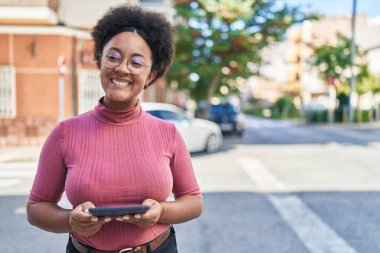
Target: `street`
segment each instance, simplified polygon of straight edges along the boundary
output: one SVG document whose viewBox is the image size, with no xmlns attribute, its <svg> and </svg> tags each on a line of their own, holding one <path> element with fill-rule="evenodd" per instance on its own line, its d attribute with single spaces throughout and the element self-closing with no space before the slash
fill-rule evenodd
<svg viewBox="0 0 380 253">
<path fill-rule="evenodd" d="M 204 195 L 204 211 L 201 217 L 193 221 L 175 226 L 180 253 L 258 252 L 263 253 L 352 253 L 356 252 L 371 253 L 380 252 L 380 219 L 378 213 L 380 203 L 380 127 L 325 125 L 308 125 L 290 122 L 248 117 L 246 129 L 243 137 L 226 135 L 222 151 L 210 155 L 201 153 L 192 155 L 194 168 Z M 4 253 L 28 252 L 33 253 L 64 252 L 68 235 L 48 233 L 31 226 L 26 221 L 25 205 L 36 167 L 36 161 L 25 161 L 9 163 L 3 161 L 0 165 L 0 211 L 2 218 L 0 225 L 0 246 Z M 68 205 L 64 198 L 62 205 Z"/>
</svg>

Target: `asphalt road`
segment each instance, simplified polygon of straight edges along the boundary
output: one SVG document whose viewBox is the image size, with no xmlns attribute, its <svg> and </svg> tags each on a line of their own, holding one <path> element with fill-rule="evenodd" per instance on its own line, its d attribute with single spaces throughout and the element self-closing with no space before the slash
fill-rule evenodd
<svg viewBox="0 0 380 253">
<path fill-rule="evenodd" d="M 204 195 L 204 213 L 200 218 L 185 224 L 175 225 L 180 253 L 209 252 L 309 253 L 348 253 L 355 252 L 374 253 L 380 252 L 380 219 L 378 213 L 380 206 L 380 140 L 380 127 L 311 126 L 286 122 L 249 118 L 247 122 L 247 128 L 243 138 L 235 136 L 226 136 L 224 145 L 221 151 L 213 155 L 193 154 L 193 164 Z M 11 253 L 22 252 L 38 253 L 51 252 L 64 252 L 67 235 L 49 233 L 33 227 L 27 223 L 25 212 L 26 195 L 32 181 L 35 163 L 1 164 L 0 166 L 0 211 L 2 219 L 0 223 L 0 242 L 1 252 Z"/>
</svg>

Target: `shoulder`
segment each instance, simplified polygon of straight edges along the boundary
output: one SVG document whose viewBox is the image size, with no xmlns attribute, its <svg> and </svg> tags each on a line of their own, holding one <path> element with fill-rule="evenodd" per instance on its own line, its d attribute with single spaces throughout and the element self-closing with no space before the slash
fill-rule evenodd
<svg viewBox="0 0 380 253">
<path fill-rule="evenodd" d="M 90 112 L 85 112 L 87 113 L 80 114 L 64 120 L 58 123 L 55 128 L 63 135 L 65 136 L 70 133 L 75 132 L 79 129 L 81 129 L 85 127 L 83 126 L 90 125 L 88 120 L 92 117 L 91 116 Z"/>
<path fill-rule="evenodd" d="M 89 111 L 82 114 L 74 116 L 65 120 L 61 122 L 64 126 L 70 126 L 75 125 L 79 123 L 84 122 L 91 116 L 91 111 Z"/>
</svg>

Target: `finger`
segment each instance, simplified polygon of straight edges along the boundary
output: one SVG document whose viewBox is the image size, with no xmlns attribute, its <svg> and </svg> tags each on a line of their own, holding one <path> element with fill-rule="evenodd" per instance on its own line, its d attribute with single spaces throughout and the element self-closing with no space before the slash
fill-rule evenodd
<svg viewBox="0 0 380 253">
<path fill-rule="evenodd" d="M 82 210 L 84 212 L 89 214 L 89 209 L 95 207 L 95 206 L 92 202 L 88 201 L 86 202 L 85 202 L 81 204 Z"/>
<path fill-rule="evenodd" d="M 71 216 L 76 220 L 89 220 L 92 215 L 88 212 L 88 209 L 95 206 L 94 205 L 94 204 L 90 202 L 85 202 L 79 205 L 72 211 L 72 215 Z"/>
<path fill-rule="evenodd" d="M 110 217 L 105 217 L 91 216 L 91 221 L 95 222 L 104 223 L 111 221 L 113 219 Z"/>
<path fill-rule="evenodd" d="M 105 223 L 107 222 L 101 221 L 95 221 L 97 222 L 89 221 L 80 221 L 75 223 L 76 227 L 88 227 L 101 226 Z"/>
<path fill-rule="evenodd" d="M 131 215 L 124 215 L 122 218 L 123 221 L 130 221 L 132 219 Z"/>
<path fill-rule="evenodd" d="M 110 222 L 112 219 L 111 217 L 104 217 L 102 221 L 104 223 Z"/>
<path fill-rule="evenodd" d="M 145 213 L 137 215 L 135 215 L 135 218 L 138 219 L 145 219 L 143 220 L 156 219 L 156 220 L 160 217 L 162 210 L 162 206 L 158 201 L 150 199 L 147 199 L 145 203 L 150 205 L 150 209 Z"/>
<path fill-rule="evenodd" d="M 147 205 L 152 207 L 157 201 L 153 199 L 145 199 L 142 203 L 142 205 Z"/>
</svg>

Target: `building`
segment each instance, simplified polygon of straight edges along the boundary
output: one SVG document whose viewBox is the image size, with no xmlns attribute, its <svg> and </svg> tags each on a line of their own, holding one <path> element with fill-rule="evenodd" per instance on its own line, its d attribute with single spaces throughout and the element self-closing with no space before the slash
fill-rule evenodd
<svg viewBox="0 0 380 253">
<path fill-rule="evenodd" d="M 325 81 L 320 79 L 317 72 L 311 69 L 307 62 L 313 52 L 310 45 L 318 46 L 324 44 L 328 44 L 335 45 L 338 32 L 348 37 L 351 37 L 351 16 L 337 16 L 335 17 L 325 17 L 319 20 L 313 21 L 306 21 L 301 25 L 290 28 L 287 32 L 287 40 L 264 50 L 263 55 L 265 61 L 270 63 L 262 67 L 262 77 L 256 80 L 253 90 L 253 96 L 257 98 L 262 98 L 267 100 L 272 103 L 277 99 L 285 94 L 291 94 L 296 97 L 305 105 L 315 106 L 319 108 L 334 108 L 336 105 L 335 97 L 335 92 Z M 368 19 L 364 14 L 358 14 L 356 18 L 356 42 L 362 50 L 368 50 L 368 55 L 367 59 L 370 71 L 374 74 L 380 74 L 380 18 Z M 360 108 L 367 109 L 374 105 L 380 103 L 380 99 L 369 95 L 360 101 L 361 103 Z M 353 99 L 355 104 L 356 99 Z"/>
<path fill-rule="evenodd" d="M 323 44 L 336 45 L 337 34 L 340 33 L 349 38 L 352 37 L 351 16 L 339 16 L 335 17 L 326 17 L 320 20 L 311 22 L 305 22 L 301 29 L 302 39 L 301 48 L 309 43 L 315 46 L 318 46 Z M 359 47 L 361 51 L 367 51 L 367 62 L 371 73 L 376 75 L 380 74 L 379 61 L 380 52 L 379 48 L 380 42 L 380 24 L 379 19 L 368 19 L 366 15 L 357 13 L 355 27 L 355 42 Z M 326 108 L 333 109 L 338 105 L 335 103 L 336 91 L 331 86 L 324 81 L 319 79 L 317 73 L 310 71 L 310 67 L 307 65 L 300 70 L 302 95 L 304 103 L 310 103 L 315 102 L 321 104 Z M 352 105 L 358 108 L 367 110 L 374 107 L 380 102 L 375 102 L 373 94 L 365 94 L 358 105 L 358 95 L 354 92 L 352 101 Z M 303 49 L 305 60 L 313 53 L 310 49 Z"/>
<path fill-rule="evenodd" d="M 121 0 L 104 1 L 100 0 L 87 0 L 81 1 L 67 0 L 63 1 L 55 0 L 0 0 L 0 146 L 35 145 L 40 145 L 58 121 L 84 112 L 93 108 L 103 93 L 100 83 L 98 70 L 93 59 L 93 45 L 90 34 L 92 28 L 103 13 L 109 6 L 126 2 Z M 143 94 L 143 99 L 149 101 L 165 101 L 167 90 L 165 80 L 159 80 Z M 169 2 L 164 0 L 141 0 L 136 3 L 170 14 Z M 86 9 L 86 15 L 82 14 Z"/>
</svg>

